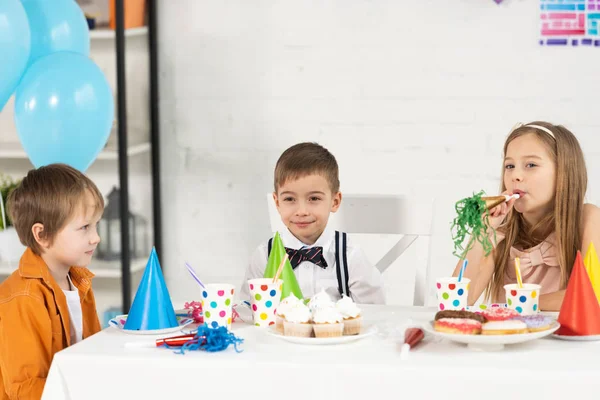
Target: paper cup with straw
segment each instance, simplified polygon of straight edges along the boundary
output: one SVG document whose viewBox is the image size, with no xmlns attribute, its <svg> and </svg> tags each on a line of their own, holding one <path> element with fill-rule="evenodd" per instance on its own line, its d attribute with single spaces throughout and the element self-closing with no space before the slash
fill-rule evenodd
<svg viewBox="0 0 600 400">
<path fill-rule="evenodd" d="M 458 277 L 446 277 L 437 279 L 436 284 L 436 294 L 439 311 L 446 310 L 465 310 L 468 304 L 468 293 L 470 285 L 470 280 L 464 277 L 460 277 L 460 282 Z"/>
<path fill-rule="evenodd" d="M 537 284 L 522 284 L 522 287 L 518 284 L 508 284 L 504 286 L 506 295 L 507 307 L 515 310 L 522 315 L 533 315 L 539 313 L 539 298 L 541 286 Z"/>
<path fill-rule="evenodd" d="M 506 295 L 507 307 L 515 310 L 522 315 L 533 315 L 539 312 L 539 298 L 541 286 L 537 284 L 523 284 L 520 266 L 520 260 L 517 256 L 515 259 L 515 271 L 517 280 L 517 284 L 509 284 L 504 286 Z"/>
</svg>

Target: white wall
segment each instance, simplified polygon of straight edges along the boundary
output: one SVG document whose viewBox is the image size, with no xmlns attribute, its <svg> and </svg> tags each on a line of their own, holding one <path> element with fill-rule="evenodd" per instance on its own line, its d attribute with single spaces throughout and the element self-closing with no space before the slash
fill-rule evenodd
<svg viewBox="0 0 600 400">
<path fill-rule="evenodd" d="M 576 133 L 586 153 L 590 182 L 589 199 L 598 201 L 600 173 L 598 127 L 598 48 L 544 48 L 538 45 L 538 1 L 506 0 L 500 7 L 491 0 L 418 0 L 333 0 L 322 2 L 287 0 L 223 1 L 181 0 L 160 2 L 160 34 L 163 200 L 165 251 L 162 257 L 172 296 L 182 301 L 198 298 L 196 287 L 183 268 L 183 261 L 190 261 L 207 281 L 226 281 L 239 284 L 251 250 L 269 235 L 269 222 L 264 193 L 272 189 L 272 173 L 276 159 L 285 148 L 300 141 L 317 141 L 335 153 L 341 168 L 342 191 L 349 193 L 402 193 L 438 196 L 432 266 L 437 275 L 449 274 L 455 264 L 449 232 L 455 201 L 483 188 L 492 194 L 498 188 L 503 139 L 515 122 L 540 119 L 564 124 Z"/>
</svg>

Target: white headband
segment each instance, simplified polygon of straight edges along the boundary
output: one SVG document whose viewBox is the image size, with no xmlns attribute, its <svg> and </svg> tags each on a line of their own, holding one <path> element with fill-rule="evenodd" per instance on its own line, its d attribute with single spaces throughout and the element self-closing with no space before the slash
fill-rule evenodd
<svg viewBox="0 0 600 400">
<path fill-rule="evenodd" d="M 522 127 L 528 127 L 538 129 L 543 131 L 548 134 L 553 138 L 555 139 L 555 136 L 551 130 L 545 127 L 538 125 L 532 124 L 524 125 L 521 123 L 517 123 L 513 128 L 511 131 L 511 133 L 515 130 Z"/>
</svg>

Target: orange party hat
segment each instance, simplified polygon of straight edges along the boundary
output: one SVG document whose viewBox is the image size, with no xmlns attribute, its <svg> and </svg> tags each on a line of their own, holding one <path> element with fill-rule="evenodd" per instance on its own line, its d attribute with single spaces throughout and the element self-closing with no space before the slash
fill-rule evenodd
<svg viewBox="0 0 600 400">
<path fill-rule="evenodd" d="M 555 334 L 566 336 L 579 336 L 600 335 L 600 307 L 588 275 L 585 269 L 580 251 L 578 251 L 560 311 L 558 321 L 562 325 Z"/>
</svg>

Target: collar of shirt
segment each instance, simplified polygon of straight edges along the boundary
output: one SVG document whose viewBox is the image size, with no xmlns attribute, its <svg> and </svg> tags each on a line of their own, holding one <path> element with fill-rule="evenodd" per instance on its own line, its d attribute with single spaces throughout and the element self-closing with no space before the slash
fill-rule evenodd
<svg viewBox="0 0 600 400">
<path fill-rule="evenodd" d="M 302 242 L 292 234 L 290 230 L 287 227 L 284 231 L 280 232 L 284 246 L 288 248 L 296 249 L 316 247 L 323 247 L 323 253 L 328 252 L 333 245 L 335 232 L 333 229 L 327 226 L 323 232 L 314 244 L 308 245 Z"/>
</svg>

